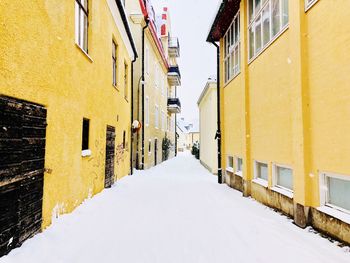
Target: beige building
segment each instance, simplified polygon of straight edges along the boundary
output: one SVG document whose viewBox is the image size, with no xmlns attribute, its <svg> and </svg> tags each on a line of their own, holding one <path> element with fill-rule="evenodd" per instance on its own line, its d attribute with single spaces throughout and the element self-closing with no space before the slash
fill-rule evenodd
<svg viewBox="0 0 350 263">
<path fill-rule="evenodd" d="M 156 16 L 150 0 L 144 1 L 133 0 L 126 2 L 126 9 L 129 15 L 131 29 L 141 58 L 134 63 L 134 81 L 133 97 L 134 105 L 132 118 L 136 124 L 141 123 L 134 130 L 132 138 L 133 149 L 132 158 L 133 167 L 139 169 L 147 169 L 161 163 L 166 158 L 162 150 L 162 143 L 165 138 L 170 139 L 169 158 L 173 157 L 175 153 L 174 147 L 176 139 L 175 134 L 175 115 L 181 111 L 181 105 L 179 99 L 175 97 L 176 87 L 181 85 L 181 78 L 179 69 L 176 61 L 180 53 L 180 49 L 178 39 L 171 36 L 170 18 L 167 8 L 163 8 L 161 16 Z"/>
<path fill-rule="evenodd" d="M 201 164 L 207 168 L 212 174 L 217 174 L 218 161 L 217 156 L 217 143 L 215 139 L 215 136 L 217 128 L 217 91 L 216 80 L 212 79 L 209 79 L 199 98 L 198 102 L 200 121 L 199 125 L 200 137 L 199 141 L 200 143 L 200 160 Z"/>
</svg>

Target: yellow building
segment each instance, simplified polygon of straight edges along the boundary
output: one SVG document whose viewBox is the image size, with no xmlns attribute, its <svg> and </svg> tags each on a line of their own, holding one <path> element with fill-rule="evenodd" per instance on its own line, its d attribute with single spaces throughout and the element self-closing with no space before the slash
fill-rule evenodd
<svg viewBox="0 0 350 263">
<path fill-rule="evenodd" d="M 221 4 L 208 36 L 208 42 L 220 42 L 220 81 L 222 144 L 222 166 L 225 170 L 226 183 L 261 202 L 269 206 L 276 208 L 293 217 L 296 224 L 302 227 L 309 225 L 343 241 L 350 242 L 350 166 L 348 160 L 350 152 L 350 119 L 346 117 L 350 106 L 350 95 L 348 85 L 350 78 L 348 71 L 350 67 L 350 25 L 347 11 L 350 7 L 350 1 L 304 0 L 228 1 L 224 0 Z"/>
<path fill-rule="evenodd" d="M 134 65 L 134 84 L 133 98 L 134 104 L 133 119 L 140 123 L 139 129 L 135 130 L 133 137 L 133 167 L 140 169 L 147 169 L 160 163 L 167 158 L 163 156 L 162 143 L 164 138 L 168 138 L 172 145 L 169 149 L 169 158 L 175 155 L 174 147 L 176 143 L 175 130 L 175 124 L 176 114 L 180 112 L 181 106 L 179 99 L 175 95 L 176 87 L 181 85 L 181 77 L 176 60 L 179 55 L 179 44 L 177 38 L 171 37 L 171 26 L 168 9 L 164 8 L 160 18 L 156 16 L 154 10 L 150 1 L 138 0 L 126 2 L 126 9 L 129 14 L 131 27 L 135 41 L 141 57 Z"/>
<path fill-rule="evenodd" d="M 126 18 L 122 1 L 109 0 L 93 1 L 85 0 L 59 1 L 22 1 L 2 0 L 0 4 L 0 181 L 0 205 L 1 209 L 0 240 L 0 255 L 5 254 L 12 248 L 20 245 L 24 240 L 50 225 L 55 218 L 62 214 L 70 212 L 87 198 L 94 195 L 129 173 L 130 169 L 130 158 L 131 72 L 132 61 L 137 55 Z"/>
<path fill-rule="evenodd" d="M 200 160 L 201 164 L 207 168 L 212 174 L 217 174 L 218 163 L 217 150 L 217 143 L 215 139 L 217 128 L 217 83 L 215 79 L 209 79 L 199 98 L 197 103 L 199 110 L 199 125 L 200 137 L 199 141 L 200 145 Z"/>
</svg>

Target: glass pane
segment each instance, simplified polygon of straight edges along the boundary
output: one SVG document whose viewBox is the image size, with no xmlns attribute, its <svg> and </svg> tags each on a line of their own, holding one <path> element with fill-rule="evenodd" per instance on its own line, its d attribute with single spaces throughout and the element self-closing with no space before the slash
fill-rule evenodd
<svg viewBox="0 0 350 263">
<path fill-rule="evenodd" d="M 277 172 L 277 185 L 284 187 L 288 189 L 293 190 L 293 173 L 291 169 L 280 167 L 278 167 L 276 168 Z"/>
<path fill-rule="evenodd" d="M 249 0 L 249 21 L 251 22 L 253 19 L 253 4 L 254 0 Z"/>
<path fill-rule="evenodd" d="M 261 0 L 255 0 L 255 13 L 257 13 L 261 8 Z"/>
<path fill-rule="evenodd" d="M 272 0 L 272 36 L 274 36 L 279 33 L 281 27 L 280 18 L 280 1 L 278 0 Z"/>
<path fill-rule="evenodd" d="M 263 25 L 263 45 L 265 46 L 270 40 L 270 8 L 269 4 L 267 4 L 263 11 L 262 15 Z"/>
<path fill-rule="evenodd" d="M 230 61 L 231 67 L 230 77 L 232 78 L 233 75 L 234 77 L 235 72 L 235 68 L 234 70 L 235 64 L 235 60 L 234 53 L 232 53 L 230 57 L 231 63 Z"/>
<path fill-rule="evenodd" d="M 229 157 L 228 160 L 228 167 L 231 168 L 233 167 L 233 157 Z"/>
<path fill-rule="evenodd" d="M 257 53 L 261 50 L 262 46 L 262 38 L 261 33 L 262 35 L 261 19 L 261 15 L 260 15 L 256 18 L 255 23 L 255 52 Z"/>
<path fill-rule="evenodd" d="M 224 57 L 228 56 L 227 55 L 227 38 L 225 34 L 224 39 Z"/>
<path fill-rule="evenodd" d="M 227 61 L 228 65 L 227 63 L 228 78 L 228 81 L 231 77 L 231 73 L 230 70 L 231 72 L 230 66 L 231 68 L 230 58 L 230 56 Z"/>
<path fill-rule="evenodd" d="M 235 41 L 236 41 L 234 35 L 234 25 L 233 23 L 231 30 L 231 45 L 234 45 Z"/>
<path fill-rule="evenodd" d="M 288 0 L 282 0 L 282 25 L 284 26 L 288 24 L 289 20 L 289 13 Z"/>
<path fill-rule="evenodd" d="M 240 70 L 240 61 L 241 55 L 240 42 L 238 45 L 238 56 L 237 61 L 238 73 Z"/>
<path fill-rule="evenodd" d="M 238 55 L 238 45 L 237 45 L 234 51 L 234 55 L 235 59 L 234 64 L 234 74 L 237 74 L 238 72 L 238 58 L 239 60 Z"/>
<path fill-rule="evenodd" d="M 239 38 L 239 15 L 238 15 L 235 22 L 235 42 L 237 42 Z"/>
<path fill-rule="evenodd" d="M 249 27 L 249 58 L 252 58 L 254 55 L 254 23 L 250 29 Z"/>
<path fill-rule="evenodd" d="M 268 181 L 268 168 L 267 164 L 261 163 L 257 163 L 257 174 L 258 178 L 260 178 L 264 180 Z"/>
<path fill-rule="evenodd" d="M 242 167 L 243 163 L 242 158 L 238 158 L 237 161 L 237 171 L 242 171 Z"/>
<path fill-rule="evenodd" d="M 350 210 L 350 181 L 341 179 L 328 177 L 328 188 L 329 198 L 328 203 L 335 205 L 341 208 L 343 208 L 347 210 Z"/>
</svg>

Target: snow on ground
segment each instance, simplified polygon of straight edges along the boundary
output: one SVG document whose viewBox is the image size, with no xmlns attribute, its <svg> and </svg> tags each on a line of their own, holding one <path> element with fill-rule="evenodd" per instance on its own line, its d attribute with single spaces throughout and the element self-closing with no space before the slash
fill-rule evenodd
<svg viewBox="0 0 350 263">
<path fill-rule="evenodd" d="M 33 263 L 49 262 L 54 263 L 74 263 L 105 262 L 140 263 L 224 263 L 228 262 L 247 263 L 302 262 L 313 263 L 350 262 L 349 248 L 341 248 L 318 235 L 297 227 L 288 219 L 249 198 L 243 198 L 240 193 L 224 185 L 216 184 L 217 178 L 208 173 L 190 154 L 186 153 L 157 167 L 120 180 L 112 189 L 105 191 L 84 203 L 71 214 L 62 217 L 44 232 L 25 242 L 21 248 L 13 250 L 9 255 L 0 259 L 0 263 L 18 262 Z"/>
</svg>

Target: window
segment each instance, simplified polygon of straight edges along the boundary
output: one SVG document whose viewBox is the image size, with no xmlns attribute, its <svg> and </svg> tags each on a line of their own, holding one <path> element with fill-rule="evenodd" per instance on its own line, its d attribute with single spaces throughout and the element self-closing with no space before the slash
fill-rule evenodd
<svg viewBox="0 0 350 263">
<path fill-rule="evenodd" d="M 169 116 L 167 116 L 167 131 L 169 132 L 170 131 L 171 121 L 171 120 Z"/>
<path fill-rule="evenodd" d="M 255 165 L 255 179 L 262 180 L 267 182 L 268 180 L 268 165 L 266 163 L 258 162 L 256 160 Z"/>
<path fill-rule="evenodd" d="M 274 185 L 281 188 L 285 189 L 289 191 L 293 191 L 293 170 L 287 167 L 276 165 L 274 165 L 274 171 L 273 169 L 274 177 Z"/>
<path fill-rule="evenodd" d="M 124 96 L 125 100 L 129 101 L 128 100 L 128 87 L 129 89 L 128 84 L 128 67 L 127 63 L 124 63 Z"/>
<path fill-rule="evenodd" d="M 146 97 L 145 100 L 145 123 L 147 127 L 149 124 L 149 97 Z"/>
<path fill-rule="evenodd" d="M 155 106 L 155 128 L 158 128 L 159 126 L 159 108 L 156 104 Z"/>
<path fill-rule="evenodd" d="M 275 39 L 279 33 L 280 33 L 288 26 L 289 18 L 288 4 L 288 0 L 249 0 L 249 6 L 248 10 L 249 16 L 249 59 L 253 59 L 255 57 L 265 48 L 271 43 L 271 40 Z"/>
<path fill-rule="evenodd" d="M 126 131 L 123 131 L 123 149 L 126 149 Z"/>
<path fill-rule="evenodd" d="M 155 74 L 154 72 L 155 76 L 155 88 L 158 88 L 159 86 L 159 70 L 158 65 L 155 61 L 154 67 L 155 71 L 154 69 Z"/>
<path fill-rule="evenodd" d="M 321 202 L 325 205 L 332 208 L 345 212 L 350 213 L 350 176 L 339 175 L 326 173 L 322 173 L 321 176 L 321 187 L 320 191 L 321 195 Z"/>
<path fill-rule="evenodd" d="M 166 112 L 162 111 L 162 115 L 161 120 L 162 131 L 166 130 L 165 129 L 165 113 Z"/>
<path fill-rule="evenodd" d="M 317 2 L 319 0 L 305 0 L 305 10 L 307 10 Z"/>
<path fill-rule="evenodd" d="M 233 158 L 232 156 L 228 156 L 227 159 L 227 165 L 226 170 L 233 173 L 234 170 L 233 165 L 234 167 Z"/>
<path fill-rule="evenodd" d="M 225 82 L 227 82 L 239 74 L 240 70 L 240 13 L 238 12 L 234 18 L 232 23 L 226 33 L 224 37 L 224 52 L 225 56 L 224 60 L 225 66 Z"/>
<path fill-rule="evenodd" d="M 117 86 L 117 46 L 115 42 L 113 40 L 112 43 L 112 66 L 113 78 L 112 82 L 115 87 Z"/>
<path fill-rule="evenodd" d="M 83 121 L 82 138 L 82 151 L 89 150 L 89 121 L 90 123 L 89 119 L 85 119 L 84 117 Z"/>
<path fill-rule="evenodd" d="M 88 0 L 75 0 L 75 38 L 76 42 L 80 47 L 82 49 L 87 53 L 88 51 Z"/>
<path fill-rule="evenodd" d="M 165 89 L 166 83 L 165 82 L 165 78 L 163 75 L 162 77 L 161 80 L 162 78 L 161 83 L 162 81 L 161 86 L 161 93 L 163 97 L 165 93 Z"/>
<path fill-rule="evenodd" d="M 147 46 L 145 49 L 145 70 L 148 75 L 149 73 L 149 49 Z"/>
<path fill-rule="evenodd" d="M 236 174 L 241 175 L 242 175 L 243 167 L 243 159 L 238 157 L 236 159 Z"/>
<path fill-rule="evenodd" d="M 148 152 L 150 155 L 151 153 L 151 145 L 152 141 L 150 140 L 149 139 Z"/>
</svg>

